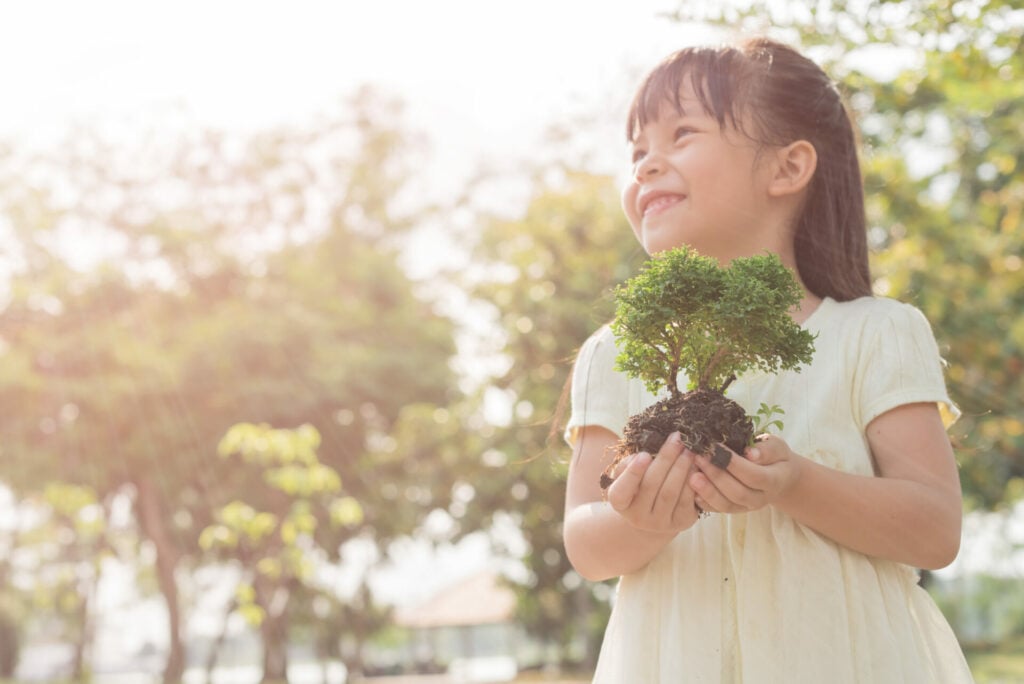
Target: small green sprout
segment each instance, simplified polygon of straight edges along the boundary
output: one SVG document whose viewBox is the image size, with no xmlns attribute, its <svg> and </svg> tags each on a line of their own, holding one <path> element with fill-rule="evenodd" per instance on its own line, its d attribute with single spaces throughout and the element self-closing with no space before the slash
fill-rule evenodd
<svg viewBox="0 0 1024 684">
<path fill-rule="evenodd" d="M 772 417 L 776 415 L 784 415 L 784 410 L 777 405 L 768 406 L 765 402 L 762 402 L 756 414 L 753 418 L 753 431 L 755 436 L 764 433 L 770 428 L 774 428 L 779 431 L 783 430 L 784 426 L 782 420 Z"/>
</svg>

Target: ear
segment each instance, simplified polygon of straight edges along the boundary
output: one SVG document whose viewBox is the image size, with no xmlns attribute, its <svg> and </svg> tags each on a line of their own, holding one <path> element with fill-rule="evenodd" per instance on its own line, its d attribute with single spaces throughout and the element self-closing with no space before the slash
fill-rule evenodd
<svg viewBox="0 0 1024 684">
<path fill-rule="evenodd" d="M 810 182 L 814 174 L 817 163 L 817 155 L 814 146 L 806 140 L 799 140 L 779 149 L 775 153 L 775 167 L 768 189 L 770 196 L 781 197 L 798 193 L 804 189 Z"/>
</svg>

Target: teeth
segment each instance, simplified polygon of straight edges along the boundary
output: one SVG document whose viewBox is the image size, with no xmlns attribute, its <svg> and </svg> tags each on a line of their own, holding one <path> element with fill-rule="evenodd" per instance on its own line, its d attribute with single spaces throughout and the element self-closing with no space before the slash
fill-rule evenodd
<svg viewBox="0 0 1024 684">
<path fill-rule="evenodd" d="M 645 214 L 675 203 L 679 201 L 681 197 L 674 195 L 667 195 L 655 199 L 648 203 L 644 211 Z"/>
</svg>

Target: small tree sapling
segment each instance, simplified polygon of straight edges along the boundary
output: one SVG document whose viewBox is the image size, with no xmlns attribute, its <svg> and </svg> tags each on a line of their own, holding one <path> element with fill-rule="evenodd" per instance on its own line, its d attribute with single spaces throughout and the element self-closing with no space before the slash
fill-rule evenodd
<svg viewBox="0 0 1024 684">
<path fill-rule="evenodd" d="M 769 373 L 797 369 L 812 359 L 814 335 L 794 322 L 788 312 L 801 301 L 802 288 L 776 255 L 768 254 L 736 259 L 725 267 L 685 246 L 657 254 L 642 267 L 641 272 L 615 290 L 616 314 L 611 326 L 621 345 L 616 368 L 643 381 L 648 390 L 656 394 L 667 387 L 670 395 L 630 418 L 615 452 L 615 459 L 602 476 L 601 484 L 605 489 L 612 481 L 616 465 L 627 455 L 641 451 L 656 454 L 670 433 L 679 430 L 687 447 L 697 453 L 710 453 L 717 466 L 726 467 L 731 453 L 717 446 L 720 442 L 739 454 L 754 441 L 754 422 L 740 406 L 723 394 L 740 373 L 754 369 Z M 769 419 L 780 408 L 761 406 L 764 424 L 781 427 L 781 421 Z M 687 392 L 682 391 L 677 383 L 680 371 L 688 378 Z"/>
</svg>

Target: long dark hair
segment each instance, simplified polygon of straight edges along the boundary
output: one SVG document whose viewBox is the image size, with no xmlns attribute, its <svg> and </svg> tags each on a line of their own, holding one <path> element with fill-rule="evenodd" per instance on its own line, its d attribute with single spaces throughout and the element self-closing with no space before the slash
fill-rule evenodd
<svg viewBox="0 0 1024 684">
<path fill-rule="evenodd" d="M 766 38 L 754 38 L 735 46 L 686 48 L 669 56 L 649 74 L 636 93 L 627 118 L 627 139 L 633 143 L 645 125 L 656 117 L 660 106 L 667 101 L 681 111 L 680 92 L 683 79 L 688 78 L 703 108 L 723 127 L 730 126 L 763 146 L 783 146 L 801 139 L 813 144 L 819 159 L 794 233 L 796 264 L 801 280 L 812 293 L 842 302 L 871 294 L 862 179 L 857 151 L 857 139 L 850 115 L 835 85 L 819 66 L 790 47 Z"/>
</svg>

